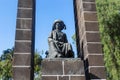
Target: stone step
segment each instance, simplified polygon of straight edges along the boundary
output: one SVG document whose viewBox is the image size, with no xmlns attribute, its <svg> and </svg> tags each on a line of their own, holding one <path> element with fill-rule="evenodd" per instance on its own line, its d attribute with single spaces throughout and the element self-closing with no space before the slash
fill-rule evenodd
<svg viewBox="0 0 120 80">
<path fill-rule="evenodd" d="M 85 80 L 84 65 L 82 60 L 77 58 L 56 58 L 52 59 L 44 59 L 42 62 L 42 80 Z"/>
</svg>

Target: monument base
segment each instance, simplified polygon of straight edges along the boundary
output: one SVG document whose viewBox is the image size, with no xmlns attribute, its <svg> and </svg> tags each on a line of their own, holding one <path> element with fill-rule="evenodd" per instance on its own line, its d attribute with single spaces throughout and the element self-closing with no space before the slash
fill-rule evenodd
<svg viewBox="0 0 120 80">
<path fill-rule="evenodd" d="M 42 62 L 42 80 L 85 80 L 84 65 L 82 60 L 77 58 L 58 58 L 60 59 L 56 58 L 54 59 L 44 59 Z"/>
</svg>

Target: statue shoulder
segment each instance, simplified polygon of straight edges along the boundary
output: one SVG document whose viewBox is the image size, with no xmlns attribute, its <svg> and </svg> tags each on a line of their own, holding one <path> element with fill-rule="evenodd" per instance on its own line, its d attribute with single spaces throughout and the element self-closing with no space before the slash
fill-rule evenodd
<svg viewBox="0 0 120 80">
<path fill-rule="evenodd" d="M 51 31 L 50 34 L 56 33 L 55 32 L 55 31 Z"/>
</svg>

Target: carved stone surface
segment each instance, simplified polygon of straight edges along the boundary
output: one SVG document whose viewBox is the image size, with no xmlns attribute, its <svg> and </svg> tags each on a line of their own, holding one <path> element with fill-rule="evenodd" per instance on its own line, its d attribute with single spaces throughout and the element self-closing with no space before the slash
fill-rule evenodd
<svg viewBox="0 0 120 80">
<path fill-rule="evenodd" d="M 85 77 L 86 76 L 71 76 L 71 80 L 86 80 Z"/>
<path fill-rule="evenodd" d="M 25 19 L 21 20 L 23 19 L 18 19 L 17 22 L 18 25 L 16 27 L 19 29 L 31 29 L 32 27 L 32 20 L 23 20 Z"/>
<path fill-rule="evenodd" d="M 30 71 L 30 68 L 24 68 L 20 67 L 22 68 L 18 67 L 20 68 L 13 68 L 13 75 L 14 73 L 13 79 L 16 80 L 30 80 L 30 73 L 29 75 Z"/>
<path fill-rule="evenodd" d="M 27 66 L 31 64 L 31 54 L 14 54 L 14 55 L 13 59 L 14 57 L 13 61 L 13 66 L 17 65 L 21 65 L 19 66 L 23 65 Z"/>
<path fill-rule="evenodd" d="M 20 18 L 32 18 L 32 9 L 28 10 L 30 9 L 27 10 L 26 8 L 26 10 L 22 9 L 18 9 L 18 14 L 16 15 Z"/>
<path fill-rule="evenodd" d="M 57 76 L 42 76 L 42 80 L 57 80 Z"/>
<path fill-rule="evenodd" d="M 33 32 L 29 31 L 25 31 L 17 30 L 16 33 L 16 40 L 31 40 L 32 37 L 31 33 Z"/>
<path fill-rule="evenodd" d="M 77 58 L 57 58 L 51 59 L 45 58 L 47 59 L 43 59 L 42 64 L 42 80 L 53 80 L 51 79 L 56 80 L 85 80 L 84 65 L 82 60 Z"/>
<path fill-rule="evenodd" d="M 20 53 L 22 54 L 23 53 L 30 53 L 31 51 L 31 42 L 15 42 L 15 51 L 13 52 Z M 24 46 L 24 47 L 23 48 L 23 46 Z"/>
<path fill-rule="evenodd" d="M 45 75 L 62 75 L 63 74 L 62 69 L 62 61 L 57 61 L 59 60 L 55 61 L 57 60 L 52 60 L 46 59 L 42 61 L 42 74 Z"/>
<path fill-rule="evenodd" d="M 61 76 L 60 75 L 59 80 L 69 80 L 69 76 Z"/>
<path fill-rule="evenodd" d="M 106 74 L 105 70 L 106 72 L 105 67 L 91 67 L 90 69 L 89 67 L 90 75 L 89 73 L 90 78 L 94 79 L 98 78 L 96 79 L 102 79 L 100 78 L 106 79 Z"/>
<path fill-rule="evenodd" d="M 69 60 L 65 60 L 64 62 L 64 66 L 65 74 L 68 75 L 78 75 L 76 74 L 80 75 L 78 74 L 84 74 L 84 65 L 82 61 L 80 60 L 75 59 L 77 60 L 74 59 L 72 60 L 73 59 Z"/>
<path fill-rule="evenodd" d="M 33 1 L 31 0 L 18 0 L 18 4 L 19 2 L 18 7 L 19 7 L 32 8 L 33 4 Z"/>
</svg>

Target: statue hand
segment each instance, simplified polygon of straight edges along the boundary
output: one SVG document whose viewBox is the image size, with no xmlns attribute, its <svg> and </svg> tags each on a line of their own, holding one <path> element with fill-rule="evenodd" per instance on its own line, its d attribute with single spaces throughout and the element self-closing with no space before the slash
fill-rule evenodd
<svg viewBox="0 0 120 80">
<path fill-rule="evenodd" d="M 56 41 L 58 40 L 53 40 L 55 43 L 60 44 L 64 44 L 64 42 Z"/>
<path fill-rule="evenodd" d="M 59 42 L 60 44 L 64 44 L 64 42 Z"/>
</svg>

